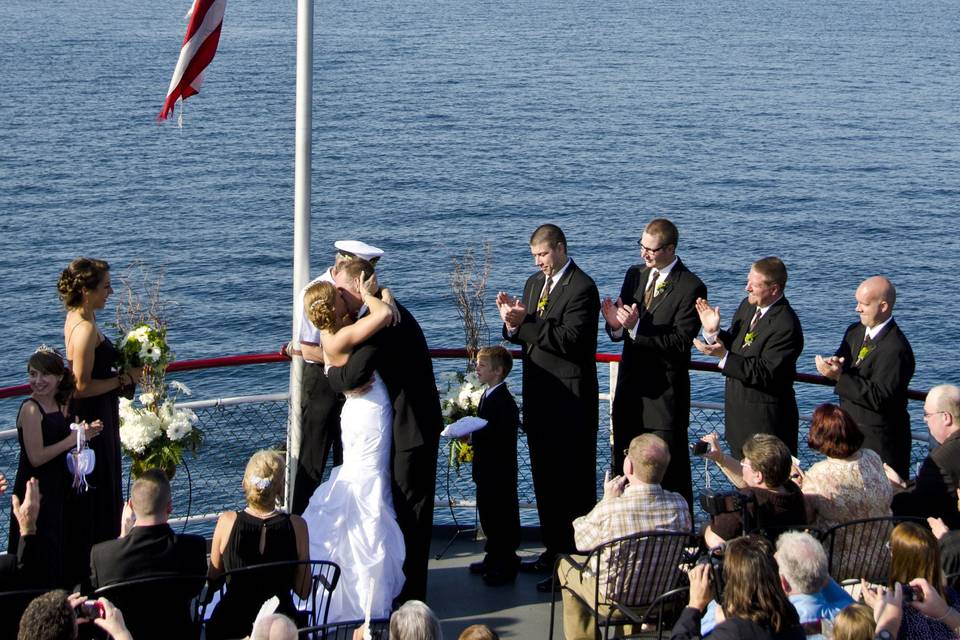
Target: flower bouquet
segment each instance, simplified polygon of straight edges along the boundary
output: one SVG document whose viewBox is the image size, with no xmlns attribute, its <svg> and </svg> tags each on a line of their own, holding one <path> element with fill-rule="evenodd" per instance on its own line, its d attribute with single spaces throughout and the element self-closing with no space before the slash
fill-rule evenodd
<svg viewBox="0 0 960 640">
<path fill-rule="evenodd" d="M 138 399 L 139 407 L 132 400 L 120 399 L 120 414 L 121 424 L 119 432 L 122 448 L 132 459 L 131 472 L 136 477 L 151 468 L 161 468 L 171 479 L 182 460 L 185 449 L 195 453 L 202 440 L 202 431 L 196 426 L 198 419 L 193 410 L 175 407 L 178 394 L 190 395 L 190 389 L 178 382 L 173 382 L 168 386 L 176 392 L 172 398 L 167 395 L 165 384 L 162 394 L 152 391 L 141 393 Z"/>
<path fill-rule="evenodd" d="M 141 386 L 146 392 L 156 394 L 165 394 L 165 390 L 161 389 L 167 365 L 175 358 L 167 343 L 166 338 L 167 328 L 163 325 L 151 326 L 146 323 L 139 323 L 118 340 L 116 345 L 119 353 L 118 366 L 121 371 L 143 367 Z M 126 397 L 132 399 L 132 395 Z"/>
<path fill-rule="evenodd" d="M 484 390 L 475 372 L 462 373 L 461 372 L 445 374 L 441 377 L 447 384 L 446 391 L 441 401 L 441 406 L 445 423 L 450 424 L 465 417 L 477 415 L 478 405 L 483 396 Z M 473 458 L 473 446 L 461 439 L 452 439 L 450 447 L 450 462 L 456 466 L 459 473 L 460 464 L 472 462 Z"/>
</svg>

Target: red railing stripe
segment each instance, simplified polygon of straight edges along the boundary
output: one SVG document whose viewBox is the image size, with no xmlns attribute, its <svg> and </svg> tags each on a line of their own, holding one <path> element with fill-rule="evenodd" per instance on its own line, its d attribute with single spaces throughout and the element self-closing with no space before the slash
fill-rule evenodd
<svg viewBox="0 0 960 640">
<path fill-rule="evenodd" d="M 280 351 L 274 353 L 252 354 L 172 362 L 168 369 L 170 372 L 198 370 L 225 367 L 286 362 L 291 358 L 285 354 L 285 344 Z M 447 358 L 466 357 L 467 353 L 465 349 L 431 349 L 430 353 L 432 358 Z M 0 399 L 30 394 L 28 384 L 0 388 Z M 796 373 L 795 380 L 802 383 L 829 386 L 830 382 L 821 376 L 807 373 Z M 691 370 L 716 373 L 720 371 L 719 367 L 714 363 L 693 360 L 690 365 Z M 620 362 L 621 357 L 617 354 L 596 353 L 596 360 L 600 363 Z M 926 391 L 910 389 L 908 393 L 910 399 L 922 401 L 926 398 Z M 511 352 L 515 358 L 520 357 L 521 353 L 515 350 Z"/>
</svg>

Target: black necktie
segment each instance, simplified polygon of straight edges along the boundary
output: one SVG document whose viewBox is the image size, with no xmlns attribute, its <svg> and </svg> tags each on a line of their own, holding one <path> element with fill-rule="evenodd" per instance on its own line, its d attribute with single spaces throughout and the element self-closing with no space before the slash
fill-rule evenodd
<svg viewBox="0 0 960 640">
<path fill-rule="evenodd" d="M 758 323 L 762 316 L 761 309 L 758 307 L 755 314 L 752 319 L 749 328 L 749 333 L 753 333 Z"/>
</svg>

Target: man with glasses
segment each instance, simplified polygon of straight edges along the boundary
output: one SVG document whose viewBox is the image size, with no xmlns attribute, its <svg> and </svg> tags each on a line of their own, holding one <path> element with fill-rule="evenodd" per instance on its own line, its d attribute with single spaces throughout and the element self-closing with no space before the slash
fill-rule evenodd
<svg viewBox="0 0 960 640">
<path fill-rule="evenodd" d="M 725 378 L 725 436 L 734 457 L 741 458 L 743 445 L 754 433 L 776 434 L 796 456 L 798 440 L 799 415 L 793 386 L 797 360 L 803 348 L 803 334 L 799 319 L 784 294 L 788 270 L 778 257 L 766 257 L 754 263 L 749 273 L 745 289 L 748 295 L 741 302 L 728 329 L 720 331 L 720 307 L 710 307 L 705 298 L 698 299 L 696 305 L 703 328 L 703 341 L 694 339 L 694 346 L 703 354 L 719 358 L 719 366 Z"/>
<path fill-rule="evenodd" d="M 602 310 L 608 335 L 615 342 L 623 341 L 623 351 L 612 410 L 614 449 L 613 469 L 622 469 L 624 458 L 621 452 L 637 435 L 650 432 L 660 437 L 669 446 L 671 462 L 663 479 L 663 488 L 680 493 L 690 504 L 692 500 L 688 438 L 690 399 L 690 346 L 701 324 L 695 306 L 696 299 L 707 297 L 707 288 L 695 274 L 688 270 L 676 254 L 679 235 L 676 226 L 668 219 L 655 219 L 647 224 L 638 243 L 643 264 L 631 266 L 627 272 L 617 300 L 603 299 Z"/>
<path fill-rule="evenodd" d="M 895 495 L 892 504 L 893 515 L 938 518 L 950 529 L 960 529 L 960 514 L 957 491 L 960 486 L 960 387 L 945 384 L 933 387 L 928 393 L 924 405 L 924 415 L 931 437 L 940 445 L 929 454 L 920 467 L 913 488 Z M 895 487 L 902 488 L 906 485 L 897 474 L 888 470 L 888 475 Z"/>
<path fill-rule="evenodd" d="M 909 384 L 915 370 L 915 361 L 911 346 L 893 318 L 896 290 L 890 280 L 882 276 L 874 276 L 861 283 L 855 293 L 856 309 L 861 321 L 849 326 L 835 355 L 828 358 L 816 356 L 816 366 L 820 373 L 836 383 L 835 390 L 840 399 L 840 404 L 853 418 L 864 435 L 863 447 L 872 449 L 901 476 L 909 476 L 911 444 L 910 416 L 907 410 Z"/>
</svg>

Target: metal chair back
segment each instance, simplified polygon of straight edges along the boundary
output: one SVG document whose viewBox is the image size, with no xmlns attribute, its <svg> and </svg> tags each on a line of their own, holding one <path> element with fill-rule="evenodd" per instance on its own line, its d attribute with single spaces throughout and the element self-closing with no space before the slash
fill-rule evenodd
<svg viewBox="0 0 960 640">
<path fill-rule="evenodd" d="M 622 538 L 606 543 L 594 551 L 587 565 L 594 567 L 600 582 L 599 589 L 600 603 L 616 603 L 626 607 L 642 607 L 650 604 L 660 595 L 677 587 L 683 575 L 679 568 L 690 539 L 689 534 L 670 532 L 648 532 Z"/>
<path fill-rule="evenodd" d="M 298 637 L 307 640 L 352 640 L 354 631 L 364 624 L 364 620 L 354 620 L 331 623 L 304 628 L 298 631 Z M 371 619 L 370 626 L 371 635 L 373 640 L 388 640 L 389 634 L 389 618 Z"/>
<path fill-rule="evenodd" d="M 214 593 L 219 593 L 221 599 L 232 588 L 249 589 L 260 583 L 276 583 L 272 578 L 279 573 L 290 572 L 290 590 L 295 607 L 300 611 L 307 612 L 307 625 L 321 625 L 326 623 L 330 602 L 330 598 L 339 581 L 341 571 L 338 565 L 330 561 L 314 560 L 297 560 L 265 563 L 247 566 L 229 571 L 207 585 L 207 592 L 201 600 L 200 620 L 205 620 L 207 616 L 207 609 L 213 598 Z M 306 598 L 301 598 L 293 589 L 293 578 L 298 568 L 305 565 L 310 567 L 310 589 Z"/>
<path fill-rule="evenodd" d="M 874 583 L 886 583 L 890 569 L 891 555 L 887 543 L 894 527 L 901 522 L 920 522 L 919 518 L 905 517 L 878 517 L 857 520 L 841 523 L 825 531 L 821 539 L 828 556 L 829 573 L 839 584 L 845 580 L 862 578 Z"/>
<path fill-rule="evenodd" d="M 200 626 L 197 614 L 197 598 L 205 582 L 205 575 L 162 574 L 119 582 L 98 588 L 89 597 L 93 600 L 104 596 L 123 613 L 125 622 L 133 637 L 139 640 L 162 639 L 173 637 L 199 638 Z"/>
</svg>

